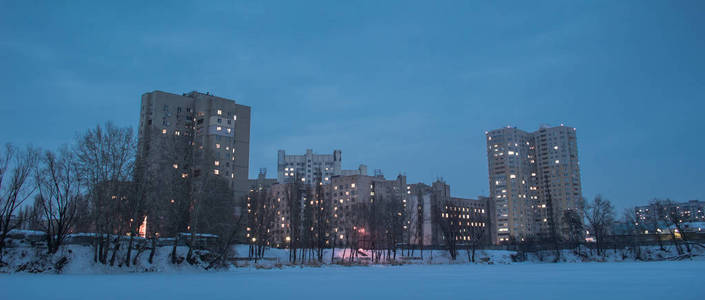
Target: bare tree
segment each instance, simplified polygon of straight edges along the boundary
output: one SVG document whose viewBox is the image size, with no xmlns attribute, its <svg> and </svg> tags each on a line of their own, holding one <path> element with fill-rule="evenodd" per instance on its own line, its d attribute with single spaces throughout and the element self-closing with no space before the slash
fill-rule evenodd
<svg viewBox="0 0 705 300">
<path fill-rule="evenodd" d="M 604 199 L 599 195 L 595 197 L 592 203 L 587 203 L 584 209 L 584 213 L 588 223 L 588 227 L 595 239 L 596 250 L 598 255 L 605 255 L 605 246 L 604 244 L 614 220 L 614 210 L 612 205 L 609 200 Z"/>
<path fill-rule="evenodd" d="M 76 203 L 81 193 L 78 170 L 74 155 L 64 146 L 57 155 L 50 151 L 46 151 L 41 159 L 41 163 L 37 166 L 35 174 L 35 181 L 39 192 L 38 197 L 44 222 L 42 222 L 46 234 L 48 253 L 56 253 L 66 237 L 69 233 L 75 219 L 76 211 Z"/>
<path fill-rule="evenodd" d="M 488 231 L 487 228 L 488 222 L 489 217 L 485 214 L 473 214 L 468 226 L 464 226 L 469 235 L 469 240 L 466 241 L 466 250 L 468 254 L 468 260 L 471 262 L 475 262 L 475 256 L 477 248 L 485 242 L 485 237 Z"/>
<path fill-rule="evenodd" d="M 668 229 L 671 236 L 671 239 L 679 255 L 685 254 L 681 246 L 685 246 L 687 252 L 690 253 L 691 249 L 686 234 L 682 225 L 682 217 L 680 214 L 677 203 L 669 199 L 663 200 L 654 200 L 655 206 L 659 208 L 657 214 L 661 221 Z"/>
<path fill-rule="evenodd" d="M 195 264 L 194 252 L 199 234 L 205 234 L 214 235 L 221 239 L 226 234 L 230 234 L 233 229 L 231 226 L 236 224 L 235 211 L 235 198 L 227 180 L 220 176 L 213 175 L 205 176 L 196 182 L 196 186 L 194 194 L 194 198 L 191 203 L 191 208 L 189 224 L 187 228 L 190 234 L 189 249 L 186 259 L 191 264 Z"/>
<path fill-rule="evenodd" d="M 312 230 L 314 249 L 315 247 L 316 258 L 319 263 L 323 263 L 323 258 L 324 250 L 330 246 L 334 249 L 330 240 L 331 217 L 332 205 L 333 199 L 329 197 L 320 177 L 317 180 L 318 184 L 314 187 L 311 202 L 308 202 L 312 207 L 313 230 Z"/>
<path fill-rule="evenodd" d="M 272 200 L 267 190 L 262 189 L 258 189 L 250 192 L 248 196 L 248 217 L 247 224 L 249 236 L 249 256 L 255 260 L 263 258 L 265 252 L 272 242 L 273 227 L 275 222 L 275 215 L 276 209 Z"/>
<path fill-rule="evenodd" d="M 10 144 L 6 144 L 4 148 L 0 153 L 0 259 L 4 248 L 7 236 L 12 229 L 16 228 L 17 224 L 13 221 L 13 216 L 17 210 L 23 203 L 27 199 L 34 193 L 36 186 L 30 184 L 31 176 L 31 172 L 35 165 L 38 157 L 37 151 L 29 147 L 25 150 L 19 150 Z"/>
<path fill-rule="evenodd" d="M 661 216 L 664 210 L 660 201 L 655 200 L 651 202 L 650 207 L 655 210 L 651 212 L 650 211 L 649 215 L 645 216 L 640 220 L 640 224 L 644 226 L 645 231 L 655 238 L 660 250 L 665 252 L 665 250 L 661 234 L 661 227 L 665 227 L 665 224 L 662 224 L 663 220 Z"/>
<path fill-rule="evenodd" d="M 644 224 L 639 220 L 639 216 L 634 209 L 625 209 L 623 216 L 623 223 L 624 223 L 629 244 L 631 247 L 634 254 L 634 260 L 642 260 L 641 247 L 639 243 L 639 238 L 645 230 Z"/>
<path fill-rule="evenodd" d="M 298 255 L 297 251 L 301 246 L 303 235 L 302 207 L 306 190 L 304 186 L 299 182 L 298 177 L 294 177 L 294 183 L 288 185 L 285 196 L 286 200 L 287 208 L 289 210 L 290 222 L 289 227 L 290 225 L 289 255 L 289 262 L 296 263 Z"/>
<path fill-rule="evenodd" d="M 396 260 L 397 252 L 397 246 L 403 243 L 405 239 L 407 216 L 406 204 L 403 198 L 403 190 L 400 190 L 399 187 L 395 186 L 390 194 L 390 196 L 384 204 L 385 208 L 385 215 L 388 215 L 385 219 L 385 228 L 387 245 L 386 246 L 388 260 L 392 261 Z"/>
<path fill-rule="evenodd" d="M 110 123 L 106 123 L 103 127 L 99 125 L 79 136 L 75 150 L 82 182 L 86 186 L 87 194 L 90 200 L 96 235 L 94 260 L 105 264 L 109 262 L 107 258 L 110 247 L 111 238 L 114 238 L 113 255 L 110 261 L 114 263 L 116 253 L 119 247 L 121 235 L 127 227 L 121 222 L 122 218 L 119 214 L 124 208 L 124 200 L 127 196 L 126 184 L 132 179 L 135 147 L 134 137 L 131 128 L 120 128 Z"/>
<path fill-rule="evenodd" d="M 457 212 L 449 211 L 447 203 L 440 203 L 437 205 L 433 205 L 433 218 L 437 218 L 437 222 L 450 256 L 452 260 L 455 260 L 457 256 L 457 245 L 461 227 L 460 223 L 461 221 L 460 216 Z"/>
<path fill-rule="evenodd" d="M 580 246 L 584 238 L 584 229 L 583 218 L 580 211 L 570 209 L 563 212 L 562 221 L 563 226 L 564 234 L 567 238 L 567 241 L 570 246 L 576 250 L 576 254 L 580 255 Z"/>
</svg>

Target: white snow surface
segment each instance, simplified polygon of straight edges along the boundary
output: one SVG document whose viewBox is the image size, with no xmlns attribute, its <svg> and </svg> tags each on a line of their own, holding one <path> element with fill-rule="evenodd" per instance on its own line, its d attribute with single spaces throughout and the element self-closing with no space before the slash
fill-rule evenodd
<svg viewBox="0 0 705 300">
<path fill-rule="evenodd" d="M 47 274 L 0 274 L 0 298 L 9 300 L 22 299 L 229 299 L 436 299 L 632 299 L 703 299 L 705 292 L 705 260 L 688 260 L 684 261 L 587 263 L 529 263 L 492 265 L 482 264 L 382 266 L 360 267 L 327 266 L 319 268 L 288 267 L 283 269 L 257 270 L 253 268 L 239 268 L 221 272 L 207 272 L 92 274 L 53 275 Z"/>
</svg>

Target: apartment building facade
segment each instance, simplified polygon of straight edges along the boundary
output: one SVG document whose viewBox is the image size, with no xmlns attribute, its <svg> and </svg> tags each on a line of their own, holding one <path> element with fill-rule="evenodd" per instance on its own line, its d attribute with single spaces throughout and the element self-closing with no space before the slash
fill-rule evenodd
<svg viewBox="0 0 705 300">
<path fill-rule="evenodd" d="M 279 183 L 290 183 L 297 180 L 309 185 L 313 182 L 322 181 L 324 185 L 330 184 L 333 176 L 367 175 L 367 165 L 360 165 L 358 169 L 350 170 L 343 170 L 341 166 L 342 160 L 342 154 L 341 150 L 334 150 L 332 154 L 315 154 L 312 149 L 307 149 L 305 154 L 301 155 L 294 155 L 286 154 L 285 150 L 279 150 L 277 158 L 277 179 Z"/>
<path fill-rule="evenodd" d="M 693 200 L 683 202 L 660 202 L 642 206 L 638 206 L 634 208 L 638 219 L 640 222 L 647 223 L 657 223 L 665 217 L 663 216 L 670 216 L 673 212 L 678 218 L 678 222 L 683 223 L 693 223 L 700 222 L 705 223 L 705 201 Z"/>
<path fill-rule="evenodd" d="M 216 178 L 222 179 L 232 192 L 232 199 L 225 199 L 233 202 L 233 212 L 240 215 L 241 202 L 249 190 L 248 174 L 249 164 L 250 121 L 251 108 L 237 103 L 233 100 L 215 96 L 208 93 L 192 92 L 179 95 L 160 91 L 155 91 L 142 94 L 139 133 L 138 158 L 145 164 L 139 169 L 143 174 L 137 176 L 148 176 L 167 177 L 172 173 L 177 173 L 178 177 L 196 182 Z M 175 182 L 161 182 L 175 191 L 184 188 Z"/>
<path fill-rule="evenodd" d="M 451 197 L 449 185 L 442 181 L 438 180 L 429 185 L 423 183 L 411 184 L 407 185 L 407 198 L 408 242 L 411 246 L 419 247 L 440 246 L 445 245 L 442 222 L 450 222 L 457 227 L 454 234 L 459 243 L 467 243 L 476 242 L 482 244 L 494 244 L 493 238 L 494 226 L 494 205 L 491 199 L 481 196 L 475 199 Z"/>
<path fill-rule="evenodd" d="M 490 194 L 495 203 L 497 232 L 495 240 L 500 243 L 529 236 L 537 236 L 549 234 L 554 228 L 556 232 L 562 232 L 560 219 L 566 209 L 580 210 L 582 203 L 582 193 L 576 134 L 576 128 L 561 125 L 555 127 L 543 126 L 535 132 L 528 132 L 512 127 L 500 128 L 486 133 Z"/>
</svg>

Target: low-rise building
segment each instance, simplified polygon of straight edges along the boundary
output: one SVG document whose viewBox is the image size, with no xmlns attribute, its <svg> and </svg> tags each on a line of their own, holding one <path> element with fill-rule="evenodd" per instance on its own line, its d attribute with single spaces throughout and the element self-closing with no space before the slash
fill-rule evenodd
<svg viewBox="0 0 705 300">
<path fill-rule="evenodd" d="M 453 235 L 462 243 L 470 241 L 482 244 L 491 244 L 497 242 L 491 238 L 495 235 L 496 227 L 495 223 L 494 204 L 491 199 L 482 196 L 477 199 L 469 199 L 450 196 L 450 186 L 439 179 L 430 186 L 420 183 L 407 185 L 407 191 L 408 238 L 409 244 L 416 246 L 444 246 L 444 231 L 443 225 L 453 225 L 456 231 Z"/>
<path fill-rule="evenodd" d="M 639 220 L 644 223 L 657 223 L 664 219 L 664 217 L 673 213 L 678 217 L 678 222 L 683 223 L 705 222 L 705 201 L 693 200 L 685 202 L 661 201 L 652 202 L 648 205 L 635 207 L 635 212 Z"/>
</svg>

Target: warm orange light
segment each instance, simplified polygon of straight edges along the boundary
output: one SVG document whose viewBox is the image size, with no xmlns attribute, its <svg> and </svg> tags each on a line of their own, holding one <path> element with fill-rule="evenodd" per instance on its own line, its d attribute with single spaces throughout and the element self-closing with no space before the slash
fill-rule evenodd
<svg viewBox="0 0 705 300">
<path fill-rule="evenodd" d="M 143 221 L 138 230 L 138 235 L 143 238 L 146 237 L 147 223 L 147 216 L 144 217 Z M 157 234 L 158 236 L 158 233 Z"/>
</svg>

